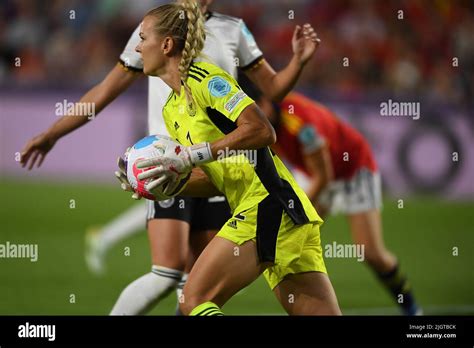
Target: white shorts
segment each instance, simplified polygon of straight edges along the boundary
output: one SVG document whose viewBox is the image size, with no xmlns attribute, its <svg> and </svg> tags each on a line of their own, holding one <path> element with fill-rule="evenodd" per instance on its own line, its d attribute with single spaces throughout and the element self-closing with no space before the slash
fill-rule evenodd
<svg viewBox="0 0 474 348">
<path fill-rule="evenodd" d="M 327 209 L 328 213 L 332 215 L 339 214 L 349 215 L 376 209 L 382 208 L 382 201 L 381 178 L 379 172 L 372 172 L 365 168 L 363 168 L 356 173 L 350 180 L 339 180 L 331 182 L 320 194 L 318 201 L 323 208 Z M 308 185 L 307 178 L 300 172 L 296 172 L 294 177 L 304 190 Z"/>
</svg>

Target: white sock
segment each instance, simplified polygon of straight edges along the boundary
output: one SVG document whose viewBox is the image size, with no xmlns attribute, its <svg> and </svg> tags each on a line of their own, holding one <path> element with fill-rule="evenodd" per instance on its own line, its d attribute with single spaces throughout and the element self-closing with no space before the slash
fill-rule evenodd
<svg viewBox="0 0 474 348">
<path fill-rule="evenodd" d="M 183 290 L 185 284 L 187 280 L 189 274 L 188 273 L 184 273 L 181 278 L 176 288 L 177 301 L 176 314 L 177 315 L 182 315 L 182 314 L 179 308 L 179 304 L 183 301 L 184 301 L 184 298 L 182 298 Z"/>
<path fill-rule="evenodd" d="M 99 247 L 105 251 L 111 248 L 119 242 L 136 233 L 144 229 L 145 229 L 146 221 L 147 207 L 146 202 L 139 202 L 104 226 L 98 231 Z"/>
<path fill-rule="evenodd" d="M 110 315 L 138 315 L 145 314 L 163 298 L 167 296 L 178 284 L 182 276 L 183 272 L 165 267 L 157 266 L 153 266 L 151 272 L 135 280 L 124 289 L 119 297 L 112 310 Z"/>
</svg>

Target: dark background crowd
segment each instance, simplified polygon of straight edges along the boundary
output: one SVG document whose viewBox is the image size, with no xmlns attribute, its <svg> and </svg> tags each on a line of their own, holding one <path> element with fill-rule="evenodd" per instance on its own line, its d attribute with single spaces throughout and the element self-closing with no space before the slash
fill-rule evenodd
<svg viewBox="0 0 474 348">
<path fill-rule="evenodd" d="M 367 94 L 385 92 L 395 95 L 412 95 L 463 104 L 469 103 L 474 93 L 474 2 L 467 0 L 333 0 L 329 1 L 313 0 L 215 0 L 211 9 L 227 14 L 243 18 L 254 35 L 267 60 L 277 68 L 283 67 L 291 55 L 291 38 L 295 25 L 310 22 L 323 41 L 297 87 L 356 99 Z M 146 11 L 165 1 L 141 0 L 50 0 L 40 1 L 18 0 L 1 0 L 0 15 L 0 82 L 3 87 L 24 86 L 89 86 L 101 80 L 114 64 L 131 34 Z M 21 70 L 16 65 L 20 57 Z"/>
</svg>

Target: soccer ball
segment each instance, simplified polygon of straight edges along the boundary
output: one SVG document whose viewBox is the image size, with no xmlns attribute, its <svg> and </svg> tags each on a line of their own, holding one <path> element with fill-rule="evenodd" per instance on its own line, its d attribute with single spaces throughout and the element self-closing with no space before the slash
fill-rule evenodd
<svg viewBox="0 0 474 348">
<path fill-rule="evenodd" d="M 139 180 L 138 175 L 143 172 L 154 168 L 141 169 L 137 168 L 137 161 L 154 157 L 163 156 L 168 148 L 174 151 L 174 149 L 180 145 L 167 136 L 161 135 L 151 135 L 140 140 L 129 149 L 127 151 L 124 156 L 127 178 L 131 186 L 140 196 L 150 200 L 160 201 L 168 199 L 174 196 L 187 182 L 191 174 L 189 174 L 182 178 L 180 183 L 174 193 L 166 195 L 162 192 L 167 188 L 168 183 L 166 182 L 152 190 L 152 192 L 148 191 L 145 187 L 146 184 L 154 179 Z"/>
</svg>

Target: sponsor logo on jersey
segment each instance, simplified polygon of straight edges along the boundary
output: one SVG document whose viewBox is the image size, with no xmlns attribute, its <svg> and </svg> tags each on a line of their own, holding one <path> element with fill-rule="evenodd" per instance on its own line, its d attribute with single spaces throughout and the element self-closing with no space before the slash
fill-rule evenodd
<svg viewBox="0 0 474 348">
<path fill-rule="evenodd" d="M 208 84 L 208 88 L 211 94 L 216 97 L 223 97 L 227 95 L 231 90 L 231 86 L 228 81 L 227 82 L 224 78 L 217 76 L 210 80 Z"/>
<path fill-rule="evenodd" d="M 225 105 L 225 109 L 229 112 L 232 112 L 239 103 L 247 96 L 243 91 L 240 91 L 234 95 Z"/>
</svg>

